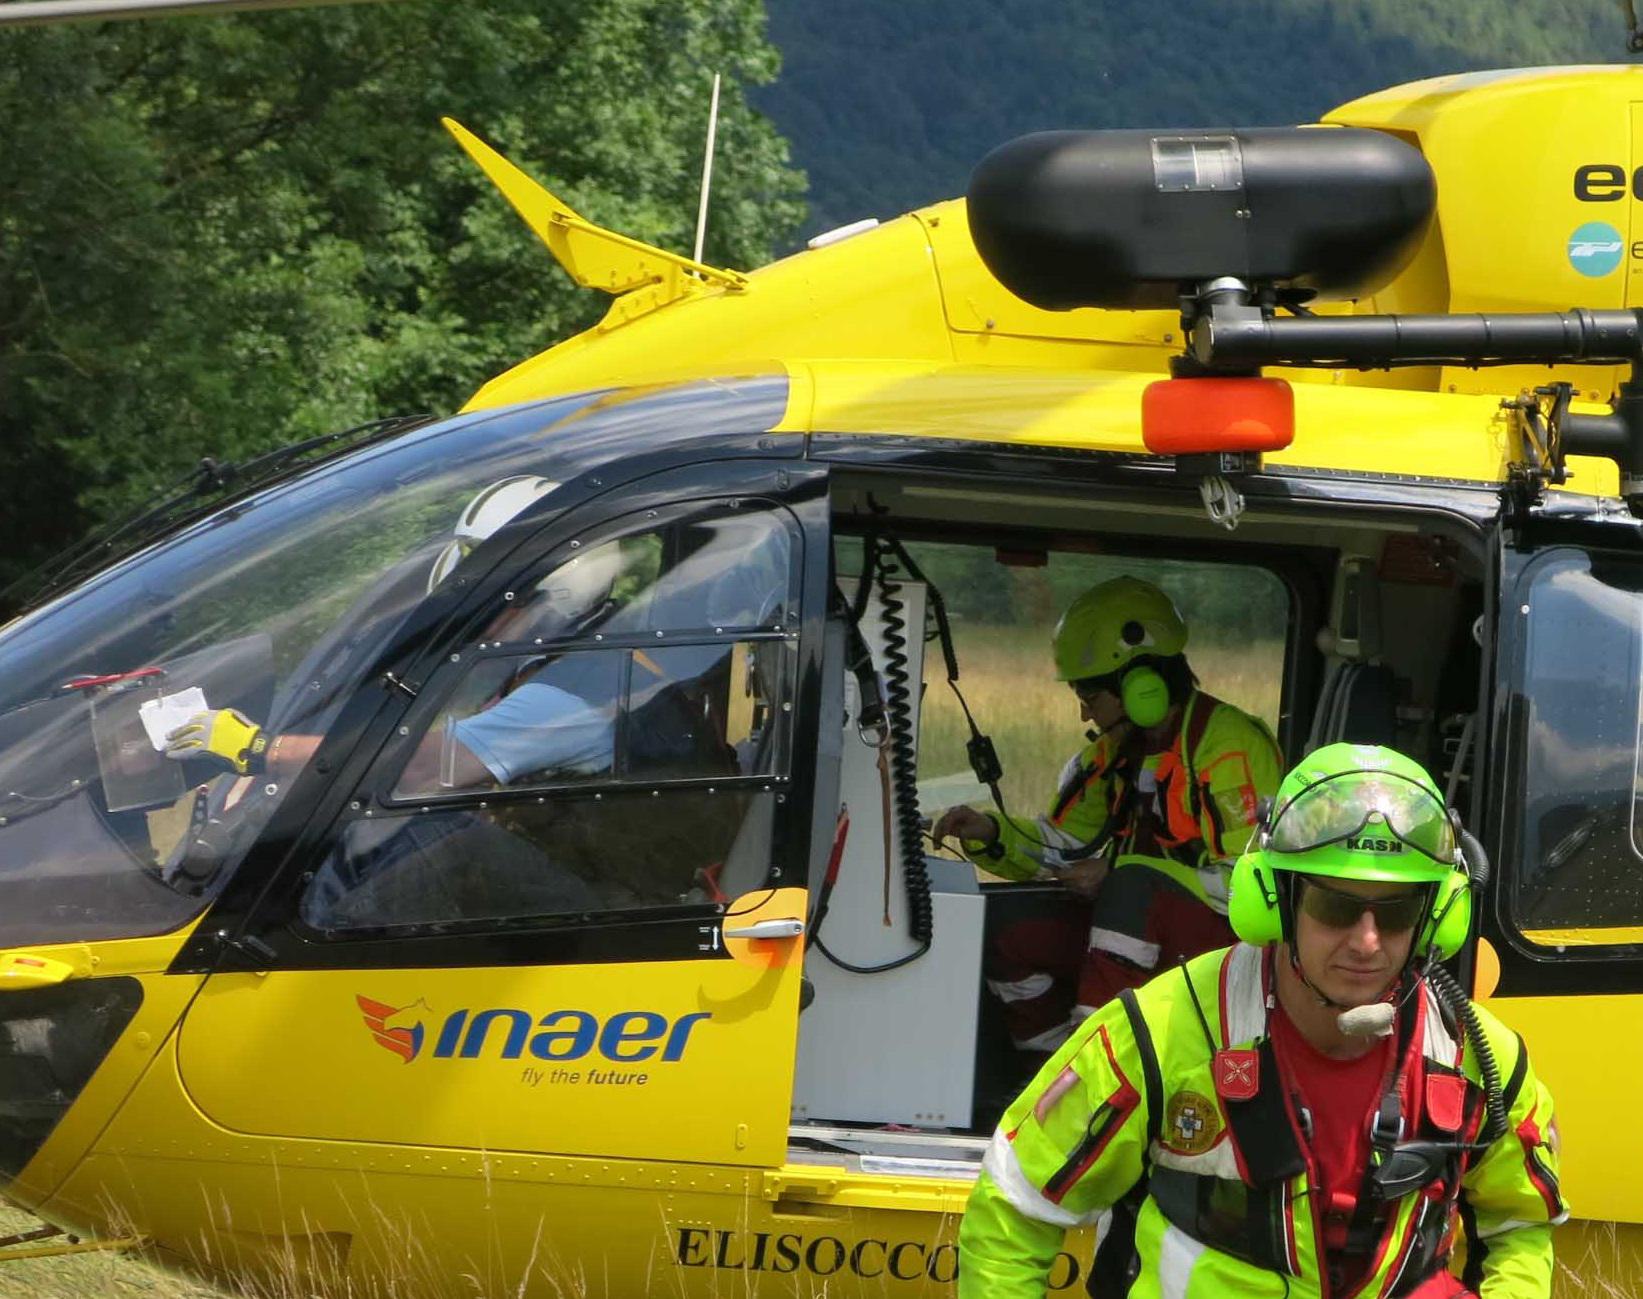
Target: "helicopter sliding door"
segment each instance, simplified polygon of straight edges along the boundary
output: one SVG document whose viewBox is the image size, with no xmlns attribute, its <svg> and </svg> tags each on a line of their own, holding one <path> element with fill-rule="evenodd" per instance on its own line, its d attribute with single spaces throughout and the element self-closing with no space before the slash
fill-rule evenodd
<svg viewBox="0 0 1643 1299">
<path fill-rule="evenodd" d="M 1635 1172 L 1643 1156 L 1643 1135 L 1635 1122 L 1617 1120 L 1616 1083 L 1643 1073 L 1643 1042 L 1633 1028 L 1643 1011 L 1643 753 L 1643 555 L 1633 550 L 1634 524 L 1547 537 L 1550 544 L 1506 552 L 1502 600 L 1504 687 L 1497 712 L 1504 742 L 1498 749 L 1500 879 L 1482 929 L 1501 957 L 1500 989 L 1489 1005 L 1527 1041 L 1537 1071 L 1556 1099 L 1564 1192 L 1581 1219 L 1643 1223 L 1643 1191 Z M 1596 1246 L 1606 1258 L 1616 1250 L 1612 1233 Z"/>
<path fill-rule="evenodd" d="M 562 516 L 483 579 L 459 632 L 428 646 L 406 676 L 417 691 L 316 851 L 296 862 L 248 924 L 246 945 L 267 954 L 261 971 L 214 974 L 184 1023 L 178 1048 L 181 1085 L 208 1119 L 236 1133 L 330 1143 L 759 1166 L 777 1166 L 785 1155 L 801 974 L 808 799 L 793 797 L 794 710 L 821 605 L 804 590 L 806 549 L 826 555 L 823 502 L 799 471 L 738 462 L 664 473 Z"/>
</svg>

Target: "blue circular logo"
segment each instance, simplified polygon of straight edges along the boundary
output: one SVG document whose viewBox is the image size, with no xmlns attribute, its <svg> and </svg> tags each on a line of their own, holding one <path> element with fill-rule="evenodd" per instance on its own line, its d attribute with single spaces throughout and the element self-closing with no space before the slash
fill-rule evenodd
<svg viewBox="0 0 1643 1299">
<path fill-rule="evenodd" d="M 1622 259 L 1624 243 L 1621 233 L 1613 226 L 1605 222 L 1596 221 L 1581 225 L 1569 237 L 1567 252 L 1571 266 L 1582 275 L 1594 278 L 1608 275 L 1618 267 Z"/>
</svg>

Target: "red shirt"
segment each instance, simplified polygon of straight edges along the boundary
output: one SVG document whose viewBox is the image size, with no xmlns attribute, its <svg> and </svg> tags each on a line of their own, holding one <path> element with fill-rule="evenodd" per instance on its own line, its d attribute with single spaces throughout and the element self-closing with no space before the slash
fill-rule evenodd
<svg viewBox="0 0 1643 1299">
<path fill-rule="evenodd" d="M 1311 1147 L 1320 1185 L 1320 1211 L 1327 1248 L 1338 1249 L 1344 1244 L 1346 1227 L 1368 1163 L 1369 1127 L 1389 1078 L 1395 1044 L 1394 1036 L 1383 1037 L 1363 1055 L 1353 1061 L 1324 1055 L 1308 1042 L 1279 1005 L 1270 1013 L 1269 1026 L 1280 1068 L 1298 1092 L 1312 1119 Z"/>
</svg>

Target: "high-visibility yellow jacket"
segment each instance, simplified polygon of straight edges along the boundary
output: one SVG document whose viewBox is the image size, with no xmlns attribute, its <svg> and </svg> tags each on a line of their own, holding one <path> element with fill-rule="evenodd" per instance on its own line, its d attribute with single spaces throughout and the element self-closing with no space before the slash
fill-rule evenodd
<svg viewBox="0 0 1643 1299">
<path fill-rule="evenodd" d="M 1263 723 L 1235 707 L 1195 690 L 1183 704 L 1177 732 L 1164 752 L 1146 755 L 1136 750 L 1137 733 L 1102 734 L 1072 758 L 1063 771 L 1054 800 L 1045 815 L 1031 819 L 991 814 L 1000 834 L 994 846 L 965 842 L 965 855 L 993 873 L 1012 879 L 1031 879 L 1047 871 L 1054 873 L 1111 844 L 1115 866 L 1135 862 L 1161 869 L 1215 909 L 1225 913 L 1225 864 L 1237 858 L 1253 836 L 1259 798 L 1274 794 L 1283 771 L 1278 746 Z"/>
<path fill-rule="evenodd" d="M 1320 1207 L 1308 1191 L 1318 1180 L 1291 1088 L 1282 1081 L 1267 1032 L 1271 950 L 1240 944 L 1171 970 L 1091 1015 L 1009 1109 L 994 1135 L 960 1229 L 960 1295 L 973 1299 L 1039 1299 L 1067 1228 L 1097 1224 L 1097 1273 L 1120 1275 L 1123 1262 L 1139 1259 L 1139 1272 L 1107 1286 L 1134 1299 L 1218 1299 L 1228 1295 L 1299 1299 L 1403 1295 L 1448 1263 L 1463 1205 L 1468 1222 L 1467 1281 L 1486 1299 L 1544 1299 L 1551 1289 L 1552 1227 L 1568 1216 L 1557 1182 L 1557 1140 L 1550 1095 L 1531 1070 L 1521 1040 L 1485 1010 L 1474 1010 L 1501 1076 L 1508 1123 L 1485 1148 L 1443 1159 L 1441 1176 L 1353 1221 L 1358 1248 L 1372 1261 L 1350 1292 L 1332 1285 Z M 1402 1060 L 1426 1081 L 1402 1122 L 1404 1141 L 1475 1142 L 1485 1119 L 1480 1067 L 1458 1024 L 1450 1021 L 1428 985 L 1405 1001 L 1399 1026 Z M 1119 1240 L 1127 1222 L 1133 1226 L 1133 1249 Z"/>
</svg>

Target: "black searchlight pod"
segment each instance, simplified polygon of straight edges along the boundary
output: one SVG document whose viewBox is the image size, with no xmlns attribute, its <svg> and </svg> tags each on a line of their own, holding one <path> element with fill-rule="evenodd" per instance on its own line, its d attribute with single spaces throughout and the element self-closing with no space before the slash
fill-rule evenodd
<svg viewBox="0 0 1643 1299">
<path fill-rule="evenodd" d="M 1547 485 L 1565 481 L 1567 454 L 1606 456 L 1619 466 L 1622 497 L 1643 518 L 1643 309 L 1441 315 L 1311 315 L 1303 305 L 1312 298 L 1357 299 L 1388 284 L 1413 256 L 1434 214 L 1437 185 L 1419 151 L 1388 133 L 1359 128 L 1293 127 L 1186 131 L 1058 131 L 1025 136 L 995 149 L 975 168 L 967 195 L 972 238 L 985 265 L 1008 290 L 1039 308 L 1181 309 L 1185 349 L 1171 364 L 1172 379 L 1151 385 L 1143 400 L 1143 441 L 1153 453 L 1177 456 L 1177 467 L 1207 475 L 1258 469 L 1260 452 L 1287 446 L 1293 435 L 1293 397 L 1284 381 L 1259 377 L 1262 366 L 1376 369 L 1410 365 L 1631 364 L 1606 416 L 1570 412 L 1571 384 L 1557 382 L 1510 403 L 1525 452 L 1515 481 L 1526 505 Z"/>
<path fill-rule="evenodd" d="M 1023 137 L 993 150 L 976 168 L 968 190 L 969 229 L 985 265 L 1013 293 L 1039 308 L 1169 309 L 1224 276 L 1289 299 L 1358 297 L 1389 282 L 1412 256 L 1434 212 L 1436 189 L 1432 171 L 1419 151 L 1387 133 L 1356 128 L 1293 127 L 1187 132 L 1130 130 L 1044 132 Z"/>
</svg>

